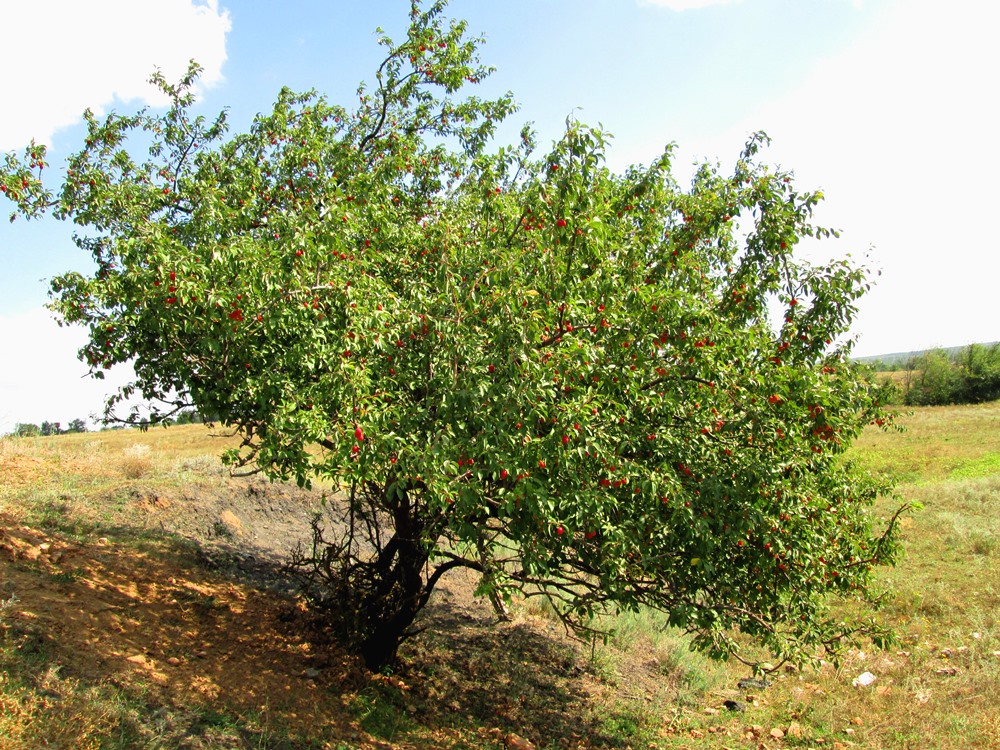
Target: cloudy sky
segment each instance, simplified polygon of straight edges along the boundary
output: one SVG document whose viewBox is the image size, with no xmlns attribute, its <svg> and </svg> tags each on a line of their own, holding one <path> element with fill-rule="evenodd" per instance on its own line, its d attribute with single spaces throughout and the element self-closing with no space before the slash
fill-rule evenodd
<svg viewBox="0 0 1000 750">
<path fill-rule="evenodd" d="M 532 120 L 544 140 L 556 139 L 568 114 L 603 126 L 615 135 L 609 161 L 616 168 L 653 159 L 669 141 L 678 143 L 678 172 L 705 158 L 731 166 L 751 131 L 766 130 L 774 142 L 763 158 L 794 170 L 804 185 L 824 190 L 827 198 L 819 220 L 842 231 L 842 238 L 813 252 L 864 259 L 882 274 L 861 307 L 856 354 L 877 354 L 1000 339 L 995 286 L 1000 277 L 994 179 L 1000 172 L 996 94 L 1000 72 L 1000 47 L 993 37 L 1000 24 L 1000 5 L 979 0 L 538 0 L 452 0 L 448 10 L 487 38 L 483 59 L 498 69 L 483 93 L 511 90 L 521 105 L 510 132 Z M 145 81 L 156 67 L 175 78 L 193 57 L 205 67 L 200 106 L 209 114 L 229 106 L 235 128 L 269 107 L 281 85 L 321 91 L 348 106 L 359 81 L 370 80 L 380 58 L 374 32 L 377 25 L 401 39 L 409 0 L 270 2 L 227 0 L 0 0 L 6 33 L 0 74 L 0 153 L 23 148 L 32 139 L 49 144 L 53 173 L 82 140 L 81 113 L 87 107 L 99 112 L 159 105 Z M 58 328 L 44 308 L 48 277 L 87 264 L 70 240 L 72 228 L 54 221 L 0 224 L 0 435 L 19 422 L 62 421 L 98 413 L 109 381 L 89 381 L 75 356 L 83 331 Z"/>
</svg>

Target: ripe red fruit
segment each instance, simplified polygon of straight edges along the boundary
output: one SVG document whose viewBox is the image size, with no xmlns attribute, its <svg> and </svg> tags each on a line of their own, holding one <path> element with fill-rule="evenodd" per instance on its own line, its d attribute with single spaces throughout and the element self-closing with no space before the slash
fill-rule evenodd
<svg viewBox="0 0 1000 750">
<path fill-rule="evenodd" d="M 556 223 L 557 227 L 561 228 L 566 227 L 567 223 L 565 219 L 558 219 Z"/>
<path fill-rule="evenodd" d="M 560 536 L 564 534 L 565 531 L 562 525 L 556 527 L 556 534 Z"/>
<path fill-rule="evenodd" d="M 775 394 L 773 394 L 768 398 L 768 402 L 772 404 L 776 404 L 781 402 L 782 401 L 781 397 Z"/>
<path fill-rule="evenodd" d="M 500 473 L 500 479 L 506 479 L 509 475 L 508 471 L 504 468 Z"/>
<path fill-rule="evenodd" d="M 488 372 L 492 373 L 495 372 L 495 365 L 491 363 L 491 364 L 488 365 Z"/>
<path fill-rule="evenodd" d="M 365 437 L 362 428 L 358 425 L 355 430 L 355 437 L 359 442 L 364 441 Z"/>
<path fill-rule="evenodd" d="M 569 444 L 570 440 L 569 436 L 565 434 L 562 438 L 562 443 L 565 445 Z"/>
<path fill-rule="evenodd" d="M 538 462 L 538 466 L 541 470 L 546 468 L 546 463 L 543 459 Z"/>
</svg>

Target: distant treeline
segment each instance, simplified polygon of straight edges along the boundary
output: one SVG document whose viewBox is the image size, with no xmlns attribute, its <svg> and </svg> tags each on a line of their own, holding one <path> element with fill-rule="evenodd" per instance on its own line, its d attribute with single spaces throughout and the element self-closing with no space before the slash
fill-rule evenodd
<svg viewBox="0 0 1000 750">
<path fill-rule="evenodd" d="M 895 362 L 888 363 L 877 360 L 867 362 L 877 371 L 896 373 L 892 380 L 899 390 L 899 401 L 908 405 L 940 405 L 988 402 L 1000 398 L 1000 342 L 989 345 L 975 344 L 956 350 L 934 349 L 914 355 L 903 363 Z"/>
<path fill-rule="evenodd" d="M 18 423 L 10 434 L 16 437 L 34 437 L 86 432 L 88 431 L 87 422 L 82 419 L 74 419 L 69 422 L 67 427 L 63 428 L 60 422 L 51 422 L 45 421 L 40 424 L 28 423 Z M 200 414 L 193 409 L 187 409 L 178 413 L 175 418 L 164 420 L 163 424 L 185 424 L 200 423 L 205 421 Z M 100 429 L 122 429 L 124 425 L 110 424 Z"/>
</svg>

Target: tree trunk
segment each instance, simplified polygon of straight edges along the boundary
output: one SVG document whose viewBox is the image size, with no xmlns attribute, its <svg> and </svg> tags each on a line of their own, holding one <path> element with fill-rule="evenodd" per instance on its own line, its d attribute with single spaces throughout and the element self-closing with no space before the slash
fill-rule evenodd
<svg viewBox="0 0 1000 750">
<path fill-rule="evenodd" d="M 369 629 L 367 633 L 357 633 L 359 638 L 358 649 L 368 669 L 375 672 L 390 664 L 395 660 L 399 646 L 411 634 L 409 630 L 426 599 L 422 571 L 427 561 L 427 556 L 413 540 L 404 540 L 398 545 L 396 560 L 387 573 L 387 577 L 378 583 L 379 592 L 377 597 L 356 603 L 366 611 L 365 621 Z"/>
</svg>

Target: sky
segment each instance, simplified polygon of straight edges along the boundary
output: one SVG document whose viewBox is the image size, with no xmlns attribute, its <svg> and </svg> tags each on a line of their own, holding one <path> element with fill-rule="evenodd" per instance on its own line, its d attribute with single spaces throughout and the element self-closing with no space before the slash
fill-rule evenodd
<svg viewBox="0 0 1000 750">
<path fill-rule="evenodd" d="M 603 127 L 614 135 L 608 163 L 616 169 L 653 160 L 668 143 L 676 143 L 675 172 L 686 181 L 699 161 L 719 162 L 728 172 L 751 132 L 765 130 L 773 139 L 762 160 L 794 170 L 801 186 L 824 190 L 818 223 L 841 230 L 841 238 L 808 250 L 818 258 L 850 256 L 877 272 L 876 284 L 860 304 L 855 355 L 871 355 L 1000 340 L 995 285 L 1000 276 L 995 179 L 1000 170 L 996 93 L 1000 74 L 1000 4 L 970 0 L 450 0 L 447 15 L 468 20 L 470 31 L 485 36 L 482 60 L 498 69 L 476 94 L 512 91 L 521 107 L 502 136 L 515 136 L 524 122 L 533 122 L 544 145 L 559 137 L 568 115 Z M 193 58 L 204 67 L 198 107 L 208 116 L 228 107 L 234 132 L 269 107 L 281 86 L 319 91 L 350 107 L 359 81 L 370 81 L 381 57 L 374 30 L 381 25 L 396 40 L 404 36 L 410 0 L 309 0 L 278 3 L 255 0 L 0 0 L 6 30 L 0 74 L 0 153 L 23 149 L 32 139 L 49 145 L 50 177 L 62 174 L 61 161 L 83 144 L 82 110 L 126 112 L 163 105 L 146 81 L 155 68 L 175 80 Z M 51 276 L 90 265 L 71 241 L 73 227 L 49 219 L 30 221 L 0 222 L 0 435 L 22 422 L 68 421 L 101 413 L 105 394 L 127 379 L 127 371 L 94 381 L 76 358 L 85 331 L 60 327 L 44 307 Z"/>
</svg>

